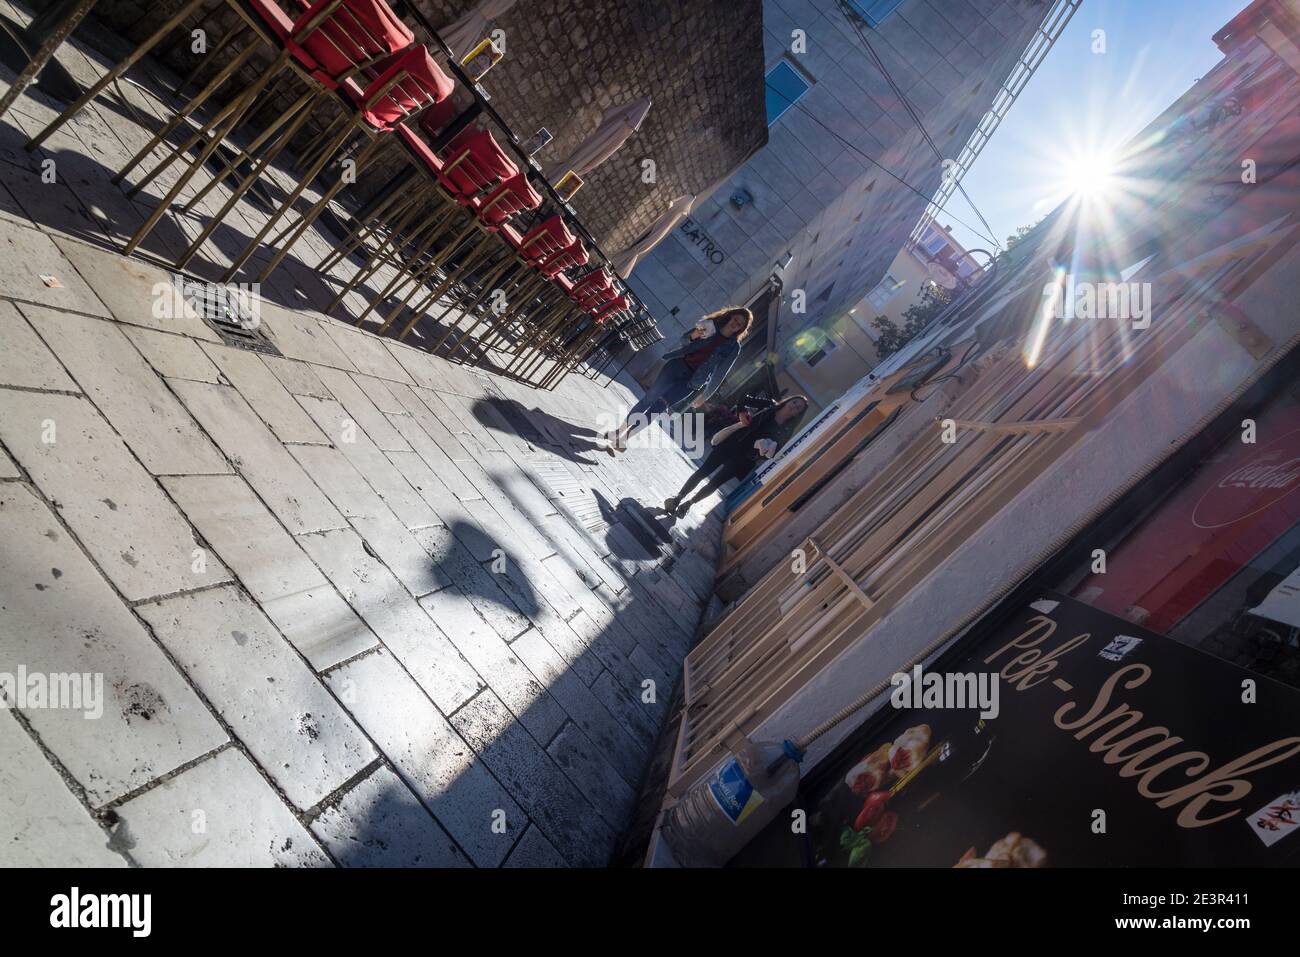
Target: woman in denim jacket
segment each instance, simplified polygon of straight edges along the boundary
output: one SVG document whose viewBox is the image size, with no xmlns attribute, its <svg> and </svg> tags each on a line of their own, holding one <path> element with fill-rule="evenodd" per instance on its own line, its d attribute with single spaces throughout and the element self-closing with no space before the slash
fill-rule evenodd
<svg viewBox="0 0 1300 957">
<path fill-rule="evenodd" d="M 632 407 L 624 424 L 618 429 L 602 436 L 609 444 L 607 450 L 611 455 L 625 450 L 627 438 L 646 425 L 653 414 L 680 411 L 686 407 L 699 408 L 726 378 L 740 350 L 740 343 L 749 332 L 753 322 L 753 315 L 747 308 L 731 306 L 706 316 L 683 337 L 682 345 L 664 355 L 665 362 L 653 384 L 642 399 Z"/>
</svg>

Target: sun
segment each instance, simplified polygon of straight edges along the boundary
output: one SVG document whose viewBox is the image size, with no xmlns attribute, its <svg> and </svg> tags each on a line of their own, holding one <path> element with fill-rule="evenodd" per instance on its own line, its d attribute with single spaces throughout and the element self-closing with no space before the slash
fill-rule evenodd
<svg viewBox="0 0 1300 957">
<path fill-rule="evenodd" d="M 1116 190 L 1115 161 L 1110 154 L 1102 152 L 1090 152 L 1072 155 L 1063 163 L 1062 174 L 1063 186 L 1070 195 L 1081 200 L 1103 200 L 1112 196 Z"/>
</svg>

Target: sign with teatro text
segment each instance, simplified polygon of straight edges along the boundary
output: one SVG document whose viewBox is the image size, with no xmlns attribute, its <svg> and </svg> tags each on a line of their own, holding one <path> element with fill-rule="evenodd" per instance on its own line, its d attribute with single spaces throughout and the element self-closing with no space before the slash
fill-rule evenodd
<svg viewBox="0 0 1300 957">
<path fill-rule="evenodd" d="M 1296 865 L 1300 858 L 1300 691 L 1061 595 L 1047 593 L 941 673 L 997 681 L 996 707 L 947 700 L 937 678 L 930 692 L 895 695 L 888 723 L 871 722 L 808 778 L 798 806 L 808 809 L 812 861 L 819 866 L 928 866 L 955 867 Z"/>
</svg>

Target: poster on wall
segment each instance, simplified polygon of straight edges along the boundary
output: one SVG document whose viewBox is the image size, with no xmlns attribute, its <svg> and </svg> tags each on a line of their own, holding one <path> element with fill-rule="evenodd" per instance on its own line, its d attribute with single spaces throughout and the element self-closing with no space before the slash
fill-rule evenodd
<svg viewBox="0 0 1300 957">
<path fill-rule="evenodd" d="M 808 837 L 815 867 L 1000 867 L 1297 865 L 1300 856 L 1300 692 L 1059 594 L 1048 593 L 941 672 L 914 672 L 894 687 L 888 723 L 872 722 L 807 779 L 801 805 L 809 811 Z"/>
</svg>

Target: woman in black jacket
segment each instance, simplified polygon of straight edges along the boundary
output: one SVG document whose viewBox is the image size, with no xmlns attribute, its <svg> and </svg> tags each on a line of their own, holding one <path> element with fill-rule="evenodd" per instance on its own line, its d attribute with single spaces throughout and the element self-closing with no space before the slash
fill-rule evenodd
<svg viewBox="0 0 1300 957">
<path fill-rule="evenodd" d="M 738 423 L 717 433 L 713 439 L 713 449 L 700 466 L 686 481 L 678 494 L 666 500 L 663 507 L 670 514 L 683 517 L 694 503 L 705 498 L 730 479 L 745 477 L 758 465 L 774 456 L 779 448 L 795 434 L 800 420 L 808 407 L 808 400 L 802 395 L 790 396 L 753 416 L 743 412 Z M 711 475 L 704 487 L 689 499 L 684 497 Z"/>
</svg>

